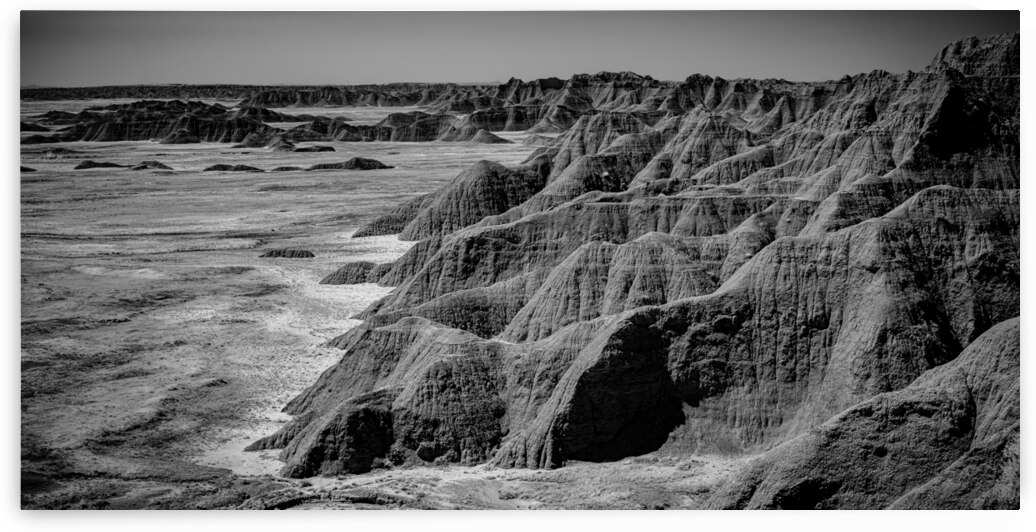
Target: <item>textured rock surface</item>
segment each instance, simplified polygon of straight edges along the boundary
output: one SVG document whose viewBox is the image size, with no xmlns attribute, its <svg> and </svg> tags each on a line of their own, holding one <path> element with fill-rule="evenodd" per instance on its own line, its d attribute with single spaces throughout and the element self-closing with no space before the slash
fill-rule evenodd
<svg viewBox="0 0 1036 532">
<path fill-rule="evenodd" d="M 278 130 L 266 125 L 262 121 L 232 113 L 219 104 L 211 105 L 196 101 L 165 101 L 143 100 L 127 104 L 115 104 L 104 108 L 102 112 L 84 112 L 76 115 L 74 125 L 60 133 L 61 140 L 70 140 L 100 142 L 123 141 L 158 140 L 164 143 L 239 142 L 252 133 L 268 135 Z"/>
<path fill-rule="evenodd" d="M 372 273 L 374 273 L 376 264 L 366 261 L 359 262 L 347 263 L 334 272 L 322 278 L 319 284 L 335 285 L 357 284 L 377 281 L 371 278 Z"/>
<path fill-rule="evenodd" d="M 235 172 L 263 172 L 263 170 L 258 168 L 246 165 L 239 165 L 217 164 L 205 168 L 203 171 Z"/>
<path fill-rule="evenodd" d="M 286 135 L 277 133 L 273 131 L 251 132 L 239 142 L 232 147 L 237 148 L 266 148 L 272 151 L 292 152 L 296 149 L 295 145 L 288 139 Z"/>
<path fill-rule="evenodd" d="M 434 199 L 435 194 L 427 194 L 415 197 L 399 205 L 386 214 L 378 217 L 364 225 L 353 234 L 354 238 L 397 234 L 403 230 L 417 215 L 427 205 Z"/>
<path fill-rule="evenodd" d="M 951 362 L 927 372 L 905 388 L 876 396 L 844 411 L 818 427 L 760 456 L 713 497 L 709 504 L 719 508 L 893 508 L 900 509 L 1015 508 L 1019 507 L 1019 321 L 1013 318 L 989 329 Z"/>
<path fill-rule="evenodd" d="M 502 213 L 521 204 L 543 187 L 550 167 L 549 163 L 545 158 L 513 170 L 489 161 L 479 161 L 456 177 L 451 183 L 432 195 L 401 231 L 400 238 L 404 240 L 419 240 L 430 236 L 447 234 L 475 223 L 489 216 Z"/>
<path fill-rule="evenodd" d="M 313 253 L 307 250 L 290 249 L 284 248 L 286 249 L 278 249 L 270 250 L 262 254 L 259 258 L 314 258 L 315 256 Z"/>
<path fill-rule="evenodd" d="M 73 169 L 77 170 L 99 168 L 125 168 L 128 166 L 106 161 L 102 161 L 98 162 L 90 160 L 86 160 L 76 165 Z"/>
<path fill-rule="evenodd" d="M 393 168 L 378 161 L 373 159 L 357 157 L 353 157 L 347 161 L 338 163 L 323 163 L 311 166 L 306 170 L 372 170 Z"/>
<path fill-rule="evenodd" d="M 437 192 L 414 198 L 353 235 L 395 234 L 420 241 L 390 266 L 346 265 L 335 277 L 343 282 L 375 282 L 397 288 L 361 314 L 364 323 L 331 342 L 344 357 L 285 408 L 294 421 L 255 446 L 283 449 L 287 474 L 297 476 L 366 470 L 373 459 L 490 463 L 508 467 L 560 467 L 570 460 L 608 461 L 665 448 L 682 452 L 758 455 L 758 461 L 712 501 L 716 507 L 1017 507 L 1017 335 L 1011 327 L 1020 305 L 1018 37 L 1006 35 L 951 44 L 924 71 L 898 74 L 876 71 L 827 82 L 795 83 L 778 80 L 730 80 L 694 75 L 681 82 L 663 82 L 626 72 L 450 91 L 439 109 L 476 109 L 444 130 L 449 139 L 472 138 L 480 129 L 561 132 L 518 169 L 480 161 Z"/>
<path fill-rule="evenodd" d="M 172 170 L 172 168 L 158 161 L 152 161 L 144 161 L 134 166 L 130 167 L 130 170 L 140 171 L 141 170 Z"/>
</svg>

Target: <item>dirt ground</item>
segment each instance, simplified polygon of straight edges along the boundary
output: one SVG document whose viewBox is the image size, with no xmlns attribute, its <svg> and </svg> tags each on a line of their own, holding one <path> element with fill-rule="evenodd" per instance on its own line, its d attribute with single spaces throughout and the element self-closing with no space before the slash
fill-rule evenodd
<svg viewBox="0 0 1036 532">
<path fill-rule="evenodd" d="M 322 344 L 358 323 L 350 317 L 392 289 L 375 285 L 319 286 L 318 279 L 350 261 L 390 262 L 412 245 L 392 237 L 349 238 L 360 224 L 413 195 L 435 190 L 479 158 L 515 165 L 533 151 L 529 146 L 458 143 L 333 143 L 336 153 L 275 153 L 260 149 L 233 149 L 227 144 L 161 145 L 152 141 L 22 146 L 22 164 L 38 171 L 21 174 L 21 377 L 22 505 L 26 508 L 583 508 L 693 507 L 731 467 L 729 460 L 647 456 L 612 464 L 577 464 L 555 471 L 498 470 L 486 466 L 381 470 L 358 476 L 300 481 L 278 478 L 276 452 L 244 453 L 242 448 L 288 421 L 279 409 L 342 355 Z M 370 157 L 396 167 L 388 170 L 260 173 L 201 172 L 212 164 L 245 164 L 266 169 L 348 160 L 352 156 Z M 114 169 L 71 170 L 83 159 L 131 164 L 155 159 L 173 171 Z M 54 109 L 73 111 L 107 102 L 27 102 L 22 105 L 23 118 Z M 376 121 L 399 108 L 350 108 L 333 110 L 360 123 Z M 260 259 L 259 254 L 274 248 L 306 249 L 315 259 Z M 326 114 L 326 109 L 284 109 L 288 112 Z M 76 153 L 47 154 L 57 145 Z"/>
</svg>

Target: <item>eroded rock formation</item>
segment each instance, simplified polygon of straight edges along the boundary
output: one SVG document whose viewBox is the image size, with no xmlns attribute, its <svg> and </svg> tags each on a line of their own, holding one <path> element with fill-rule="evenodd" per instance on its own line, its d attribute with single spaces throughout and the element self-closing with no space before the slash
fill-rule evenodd
<svg viewBox="0 0 1036 532">
<path fill-rule="evenodd" d="M 1019 504 L 1019 320 L 1011 318 L 989 329 L 952 361 L 928 372 L 901 390 L 883 393 L 852 407 L 815 428 L 760 456 L 709 501 L 716 508 L 771 508 L 794 509 L 833 508 L 951 509 L 1016 508 Z"/>
<path fill-rule="evenodd" d="M 98 168 L 125 168 L 128 166 L 107 161 L 101 161 L 99 162 L 90 160 L 86 160 L 76 165 L 73 169 L 78 170 Z"/>
<path fill-rule="evenodd" d="M 238 164 L 239 165 L 217 164 L 205 168 L 203 171 L 210 172 L 208 171 L 227 172 L 263 172 L 264 170 L 251 166 Z"/>
<path fill-rule="evenodd" d="M 347 263 L 334 272 L 324 277 L 319 284 L 338 285 L 367 283 L 371 279 L 377 265 L 375 263 L 366 261 Z"/>
<path fill-rule="evenodd" d="M 392 167 L 373 159 L 358 157 L 353 157 L 346 161 L 337 163 L 322 163 L 311 166 L 307 170 L 311 171 L 326 170 L 369 170 L 388 169 Z"/>
<path fill-rule="evenodd" d="M 293 259 L 304 258 L 313 258 L 316 256 L 311 252 L 307 250 L 285 248 L 281 249 L 276 249 L 270 250 L 262 254 L 259 258 L 289 258 Z"/>
<path fill-rule="evenodd" d="M 331 146 L 324 146 L 319 145 L 315 146 L 296 147 L 293 151 L 297 153 L 311 153 L 328 152 L 332 152 L 337 151 Z"/>
<path fill-rule="evenodd" d="M 151 160 L 145 161 L 131 167 L 130 166 L 130 170 L 138 171 L 143 170 L 172 170 L 172 168 L 158 161 Z"/>
<path fill-rule="evenodd" d="M 457 138 L 483 130 L 561 131 L 517 168 L 480 161 L 437 192 L 416 197 L 360 229 L 354 236 L 393 234 L 419 242 L 392 265 L 350 264 L 324 281 L 375 282 L 396 288 L 361 314 L 365 322 L 329 343 L 343 350 L 342 359 L 284 409 L 295 418 L 283 429 L 252 446 L 282 449 L 289 477 L 368 471 L 375 459 L 497 464 L 506 467 L 560 467 L 570 460 L 606 461 L 656 451 L 759 455 L 710 503 L 717 507 L 1017 507 L 1017 321 L 1019 310 L 1019 124 L 1018 35 L 1004 35 L 950 44 L 924 71 L 898 74 L 876 71 L 827 82 L 795 83 L 778 80 L 729 80 L 695 75 L 675 84 L 627 73 L 576 76 L 567 81 L 510 82 L 492 90 L 459 91 L 477 110 L 444 131 Z"/>
</svg>

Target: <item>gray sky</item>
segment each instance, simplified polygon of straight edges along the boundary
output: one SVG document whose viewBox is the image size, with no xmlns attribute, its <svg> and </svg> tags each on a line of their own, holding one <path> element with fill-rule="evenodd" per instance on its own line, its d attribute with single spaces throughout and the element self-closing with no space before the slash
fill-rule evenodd
<svg viewBox="0 0 1036 532">
<path fill-rule="evenodd" d="M 1019 31 L 1017 11 L 811 12 L 479 12 L 37 12 L 21 12 L 21 85 L 82 86 L 158 83 L 333 84 L 381 83 L 396 81 L 502 81 L 514 76 L 522 79 L 627 70 L 661 79 L 680 80 L 693 73 L 735 77 L 823 80 L 878 69 L 899 72 L 922 69 L 945 44 L 964 37 Z"/>
</svg>

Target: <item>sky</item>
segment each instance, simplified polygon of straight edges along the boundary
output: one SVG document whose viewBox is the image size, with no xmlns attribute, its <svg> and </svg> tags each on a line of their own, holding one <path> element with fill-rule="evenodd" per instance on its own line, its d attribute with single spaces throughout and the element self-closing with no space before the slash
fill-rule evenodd
<svg viewBox="0 0 1036 532">
<path fill-rule="evenodd" d="M 1018 11 L 832 11 L 466 12 L 65 12 L 22 11 L 20 27 L 20 85 L 83 86 L 175 83 L 280 84 L 351 84 L 401 82 L 501 82 L 513 77 L 529 80 L 544 77 L 626 70 L 664 80 L 681 80 L 694 73 L 731 78 L 782 78 L 794 81 L 826 80 L 878 69 L 894 72 L 921 70 L 944 45 L 961 38 L 1019 31 Z"/>
</svg>

